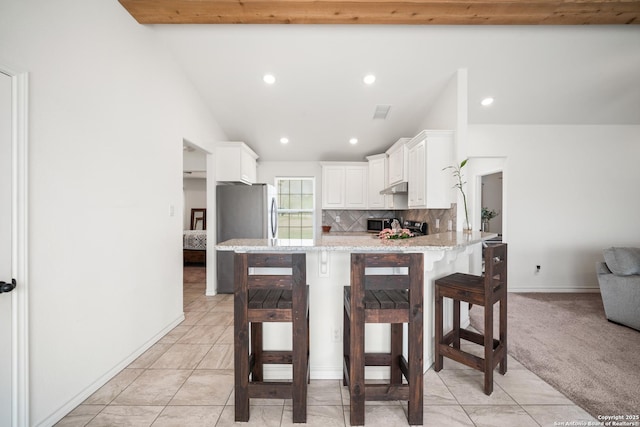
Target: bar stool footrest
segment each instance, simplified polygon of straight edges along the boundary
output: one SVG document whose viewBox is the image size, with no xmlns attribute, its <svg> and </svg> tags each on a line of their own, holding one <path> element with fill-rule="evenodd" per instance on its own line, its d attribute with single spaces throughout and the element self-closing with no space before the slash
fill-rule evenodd
<svg viewBox="0 0 640 427">
<path fill-rule="evenodd" d="M 292 382 L 250 382 L 248 388 L 248 394 L 250 398 L 286 399 L 292 398 Z"/>
<path fill-rule="evenodd" d="M 261 360 L 263 364 L 293 364 L 293 353 L 290 351 L 262 351 Z"/>
<path fill-rule="evenodd" d="M 365 387 L 365 401 L 390 401 L 403 400 L 407 401 L 410 399 L 409 386 L 408 384 L 399 385 L 393 384 L 394 385 L 386 384 L 367 384 Z"/>
</svg>

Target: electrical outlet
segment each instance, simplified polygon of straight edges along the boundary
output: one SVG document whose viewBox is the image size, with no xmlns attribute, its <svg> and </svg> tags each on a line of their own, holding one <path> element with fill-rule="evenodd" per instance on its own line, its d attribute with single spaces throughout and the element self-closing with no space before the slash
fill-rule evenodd
<svg viewBox="0 0 640 427">
<path fill-rule="evenodd" d="M 335 220 L 336 223 L 340 223 L 341 220 L 339 215 L 336 215 Z"/>
<path fill-rule="evenodd" d="M 336 343 L 340 342 L 341 338 L 341 333 L 339 328 L 333 328 L 331 332 L 332 332 L 332 340 L 335 344 Z"/>
</svg>

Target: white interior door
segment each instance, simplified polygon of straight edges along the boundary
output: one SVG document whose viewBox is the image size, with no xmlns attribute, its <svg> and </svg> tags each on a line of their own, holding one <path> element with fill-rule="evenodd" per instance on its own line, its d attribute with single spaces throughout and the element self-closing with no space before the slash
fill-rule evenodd
<svg viewBox="0 0 640 427">
<path fill-rule="evenodd" d="M 12 98 L 11 94 L 12 86 L 12 79 L 0 71 L 0 282 L 11 282 L 12 274 L 12 224 L 11 220 L 12 208 L 12 154 L 11 150 L 12 132 Z M 13 406 L 12 401 L 12 393 L 13 341 L 12 337 L 13 325 L 13 316 L 12 309 L 14 292 L 0 293 L 0 426 L 11 426 Z"/>
</svg>

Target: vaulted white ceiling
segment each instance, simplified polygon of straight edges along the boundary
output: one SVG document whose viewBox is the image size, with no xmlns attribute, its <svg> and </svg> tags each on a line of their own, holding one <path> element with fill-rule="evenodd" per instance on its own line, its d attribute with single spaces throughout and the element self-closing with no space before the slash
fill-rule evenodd
<svg viewBox="0 0 640 427">
<path fill-rule="evenodd" d="M 640 28 L 636 26 L 506 26 L 502 27 L 438 26 L 408 26 L 152 25 L 151 29 L 170 50 L 210 107 L 212 115 L 231 140 L 246 141 L 259 155 L 261 160 L 363 160 L 364 156 L 381 152 L 399 138 L 416 134 L 435 98 L 458 68 L 468 69 L 469 119 L 470 124 L 640 124 Z M 381 104 L 392 105 L 387 120 L 373 119 L 375 107 Z M 376 75 L 376 82 L 369 87 L 361 81 L 368 72 Z M 495 97 L 494 105 L 486 108 L 479 105 L 484 96 Z M 261 79 L 266 72 L 276 76 L 276 84 L 268 85 Z M 278 142 L 284 135 L 291 141 L 286 146 Z M 348 139 L 359 138 L 358 144 L 350 146 Z"/>
</svg>

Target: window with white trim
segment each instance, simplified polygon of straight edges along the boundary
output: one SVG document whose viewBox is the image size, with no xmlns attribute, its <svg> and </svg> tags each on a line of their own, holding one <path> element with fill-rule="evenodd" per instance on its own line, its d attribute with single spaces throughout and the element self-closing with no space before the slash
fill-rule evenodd
<svg viewBox="0 0 640 427">
<path fill-rule="evenodd" d="M 278 199 L 278 239 L 314 239 L 315 211 L 315 178 L 311 177 L 280 177 L 276 179 L 276 184 Z"/>
</svg>

